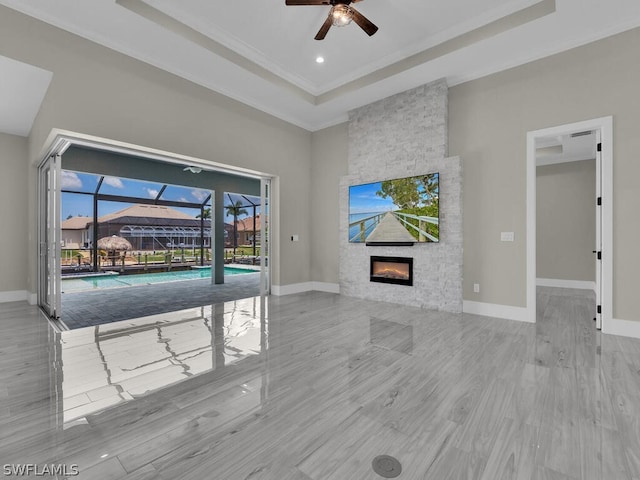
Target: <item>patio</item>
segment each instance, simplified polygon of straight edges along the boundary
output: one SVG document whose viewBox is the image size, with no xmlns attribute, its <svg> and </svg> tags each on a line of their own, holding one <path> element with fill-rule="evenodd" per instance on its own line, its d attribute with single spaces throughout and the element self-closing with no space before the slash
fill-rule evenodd
<svg viewBox="0 0 640 480">
<path fill-rule="evenodd" d="M 252 274 L 225 276 L 225 283 L 212 285 L 210 279 L 187 280 L 119 288 L 103 289 L 73 293 L 62 294 L 62 313 L 61 320 L 67 328 L 72 329 L 114 322 L 180 310 L 256 296 L 260 295 L 260 274 Z"/>
</svg>

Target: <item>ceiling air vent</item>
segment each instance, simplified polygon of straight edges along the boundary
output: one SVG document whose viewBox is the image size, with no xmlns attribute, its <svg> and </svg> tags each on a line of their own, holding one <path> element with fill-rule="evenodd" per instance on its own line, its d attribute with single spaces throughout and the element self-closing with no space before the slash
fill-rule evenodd
<svg viewBox="0 0 640 480">
<path fill-rule="evenodd" d="M 573 138 L 584 136 L 587 136 L 592 134 L 592 131 L 584 131 L 582 132 L 576 132 L 571 134 L 570 137 Z"/>
</svg>

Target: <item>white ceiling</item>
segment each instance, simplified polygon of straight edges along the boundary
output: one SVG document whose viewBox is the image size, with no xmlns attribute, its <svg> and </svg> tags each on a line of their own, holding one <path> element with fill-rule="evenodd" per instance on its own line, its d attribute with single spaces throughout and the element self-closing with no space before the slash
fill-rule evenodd
<svg viewBox="0 0 640 480">
<path fill-rule="evenodd" d="M 597 141 L 595 131 L 583 131 L 559 136 L 554 135 L 536 139 L 536 165 L 540 166 L 586 160 L 591 160 L 596 158 L 596 153 Z"/>
<path fill-rule="evenodd" d="M 0 56 L 0 108 L 0 132 L 23 136 L 28 136 L 35 118 L 39 110 L 51 80 L 52 76 L 51 72 L 11 59 Z"/>
<path fill-rule="evenodd" d="M 332 27 L 324 41 L 313 40 L 327 14 L 330 6 L 285 6 L 284 0 L 244 0 L 240 2 L 153 0 L 61 0 L 0 0 L 2 4 L 183 77 L 311 131 L 347 120 L 347 111 L 388 96 L 445 77 L 451 86 L 599 39 L 640 25 L 640 2 L 636 0 L 484 0 L 363 0 L 354 7 L 379 27 L 379 31 L 369 38 L 355 23 L 343 28 Z M 327 60 L 322 65 L 314 61 L 319 54 Z"/>
</svg>

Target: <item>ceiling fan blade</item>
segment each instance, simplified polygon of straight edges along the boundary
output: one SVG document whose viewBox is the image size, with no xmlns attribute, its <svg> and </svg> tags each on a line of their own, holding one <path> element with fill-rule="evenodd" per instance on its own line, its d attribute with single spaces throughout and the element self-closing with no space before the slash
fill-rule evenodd
<svg viewBox="0 0 640 480">
<path fill-rule="evenodd" d="M 375 25 L 360 13 L 351 6 L 352 17 L 353 21 L 359 26 L 370 36 L 376 33 L 379 28 Z"/>
<path fill-rule="evenodd" d="M 323 40 L 332 25 L 332 19 L 331 15 L 329 15 L 314 38 L 316 39 L 314 40 Z"/>
<path fill-rule="evenodd" d="M 331 4 L 329 0 L 285 0 L 285 4 L 290 6 L 293 5 L 293 6 L 298 5 L 329 5 Z"/>
</svg>

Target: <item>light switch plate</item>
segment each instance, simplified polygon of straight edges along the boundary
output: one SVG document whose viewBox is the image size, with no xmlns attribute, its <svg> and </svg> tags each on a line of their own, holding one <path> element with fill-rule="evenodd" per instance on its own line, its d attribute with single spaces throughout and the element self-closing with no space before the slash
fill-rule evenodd
<svg viewBox="0 0 640 480">
<path fill-rule="evenodd" d="M 514 240 L 514 232 L 501 232 L 501 241 L 506 242 L 513 242 Z"/>
</svg>

